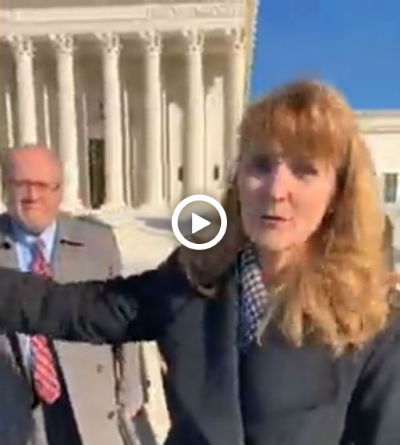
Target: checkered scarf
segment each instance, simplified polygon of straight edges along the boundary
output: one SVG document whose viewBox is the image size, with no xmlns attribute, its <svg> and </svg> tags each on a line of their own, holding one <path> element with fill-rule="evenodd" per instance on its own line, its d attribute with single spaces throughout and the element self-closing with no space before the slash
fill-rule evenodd
<svg viewBox="0 0 400 445">
<path fill-rule="evenodd" d="M 239 308 L 239 337 L 238 341 L 240 350 L 245 350 L 257 338 L 260 321 L 265 318 L 267 311 L 271 311 L 269 294 L 263 282 L 261 270 L 255 250 L 250 244 L 241 253 L 239 259 L 239 272 L 238 276 L 239 280 L 240 295 Z"/>
</svg>

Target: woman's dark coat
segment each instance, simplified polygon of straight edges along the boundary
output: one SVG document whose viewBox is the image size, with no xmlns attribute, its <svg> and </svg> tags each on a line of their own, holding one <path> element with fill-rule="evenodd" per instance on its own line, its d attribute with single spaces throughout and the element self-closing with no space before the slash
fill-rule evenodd
<svg viewBox="0 0 400 445">
<path fill-rule="evenodd" d="M 208 299 L 195 294 L 173 258 L 158 269 L 137 276 L 109 281 L 60 285 L 12 271 L 0 270 L 0 326 L 29 333 L 39 332 L 64 339 L 101 343 L 157 339 L 167 365 L 166 387 L 172 423 L 167 443 L 178 445 L 224 445 L 247 444 L 270 445 L 328 445 L 332 444 L 385 445 L 400 445 L 400 324 L 395 321 L 360 352 L 334 358 L 330 351 L 320 346 L 292 347 L 272 323 L 267 329 L 260 346 L 254 344 L 246 354 L 239 353 L 237 346 L 238 298 L 235 274 L 231 271 L 222 276 L 217 297 Z"/>
</svg>

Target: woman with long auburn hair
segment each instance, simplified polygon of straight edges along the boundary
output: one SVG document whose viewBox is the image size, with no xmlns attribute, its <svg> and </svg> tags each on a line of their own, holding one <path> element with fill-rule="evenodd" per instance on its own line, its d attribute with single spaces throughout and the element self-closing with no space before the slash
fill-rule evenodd
<svg viewBox="0 0 400 445">
<path fill-rule="evenodd" d="M 232 232 L 212 251 L 187 251 L 183 254 L 184 262 L 206 280 L 222 267 L 229 265 L 234 258 L 225 254 L 228 244 L 234 255 L 249 247 L 256 250 L 272 297 L 279 300 L 279 309 L 276 314 L 281 330 L 293 344 L 302 345 L 306 338 L 328 346 L 337 354 L 352 346 L 360 347 L 385 325 L 388 309 L 386 290 L 382 283 L 387 275 L 381 246 L 384 227 L 384 218 L 368 150 L 359 132 L 355 118 L 342 97 L 332 88 L 317 82 L 303 81 L 284 86 L 249 107 L 243 119 L 240 130 L 240 152 L 236 174 L 224 198 L 224 205 Z"/>
<path fill-rule="evenodd" d="M 247 108 L 240 127 L 240 148 L 235 170 L 223 201 L 228 216 L 228 231 L 220 244 L 206 251 L 193 251 L 180 247 L 158 269 L 123 279 L 62 285 L 10 271 L 0 270 L 0 327 L 31 333 L 39 332 L 68 340 L 111 343 L 156 339 L 167 366 L 165 385 L 172 425 L 165 444 L 259 445 L 358 444 L 392 445 L 400 442 L 400 429 L 397 406 L 400 400 L 400 325 L 387 297 L 394 281 L 388 270 L 382 246 L 384 219 L 369 153 L 361 136 L 354 115 L 340 94 L 325 83 L 304 80 L 291 83 L 273 91 Z"/>
</svg>

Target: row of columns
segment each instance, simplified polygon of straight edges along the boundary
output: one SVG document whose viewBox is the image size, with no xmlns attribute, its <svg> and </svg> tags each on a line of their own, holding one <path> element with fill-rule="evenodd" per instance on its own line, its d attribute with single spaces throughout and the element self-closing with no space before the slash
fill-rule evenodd
<svg viewBox="0 0 400 445">
<path fill-rule="evenodd" d="M 122 116 L 119 60 L 121 45 L 119 35 L 112 33 L 103 33 L 96 36 L 102 48 L 103 78 L 105 153 L 105 208 L 114 209 L 124 207 L 123 183 Z M 49 36 L 56 51 L 59 117 L 59 148 L 64 178 L 64 192 L 63 207 L 67 210 L 75 210 L 80 207 L 79 190 L 77 123 L 75 104 L 74 61 L 74 39 L 71 34 Z M 142 34 L 145 50 L 145 156 L 143 168 L 144 174 L 143 195 L 145 204 L 153 207 L 163 205 L 162 174 L 161 62 L 162 47 L 162 35 L 155 29 Z M 187 117 L 183 182 L 185 195 L 204 191 L 205 179 L 204 151 L 205 147 L 203 63 L 204 32 L 190 29 L 183 32 L 186 45 L 187 65 Z M 18 144 L 22 145 L 37 142 L 37 127 L 33 65 L 34 49 L 32 40 L 29 36 L 13 35 L 6 37 L 13 51 L 16 67 L 18 130 Z M 236 131 L 242 109 L 244 93 L 245 64 L 244 55 L 244 35 L 241 29 L 226 31 L 230 44 L 227 92 L 228 104 L 226 115 L 229 136 L 225 158 L 230 159 L 236 154 Z"/>
</svg>

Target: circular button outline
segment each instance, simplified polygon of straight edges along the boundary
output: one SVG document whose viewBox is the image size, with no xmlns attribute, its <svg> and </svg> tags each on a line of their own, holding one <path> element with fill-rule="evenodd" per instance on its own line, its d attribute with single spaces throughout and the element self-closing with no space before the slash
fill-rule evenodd
<svg viewBox="0 0 400 445">
<path fill-rule="evenodd" d="M 179 242 L 186 247 L 195 250 L 205 250 L 215 246 L 222 239 L 226 232 L 227 228 L 227 217 L 223 207 L 216 199 L 204 194 L 196 194 L 185 198 L 177 205 L 173 212 L 171 222 L 173 233 Z M 178 221 L 180 215 L 183 209 L 188 205 L 196 201 L 200 201 L 208 203 L 216 209 L 221 219 L 221 226 L 216 236 L 209 241 L 201 244 L 192 242 L 186 239 L 179 230 Z"/>
</svg>

